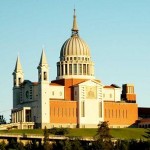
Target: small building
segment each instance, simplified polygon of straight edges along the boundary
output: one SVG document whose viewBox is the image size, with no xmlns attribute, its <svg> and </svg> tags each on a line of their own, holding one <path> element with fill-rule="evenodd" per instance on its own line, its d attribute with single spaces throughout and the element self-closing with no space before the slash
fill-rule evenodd
<svg viewBox="0 0 150 150">
<path fill-rule="evenodd" d="M 138 110 L 138 118 L 139 116 L 138 121 L 138 127 L 143 128 L 150 128 L 150 108 L 143 107 L 139 107 Z"/>
</svg>

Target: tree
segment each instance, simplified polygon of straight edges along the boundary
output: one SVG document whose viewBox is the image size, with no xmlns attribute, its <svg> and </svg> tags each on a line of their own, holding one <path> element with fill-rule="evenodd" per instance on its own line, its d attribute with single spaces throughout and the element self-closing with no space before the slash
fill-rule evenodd
<svg viewBox="0 0 150 150">
<path fill-rule="evenodd" d="M 115 142 L 115 146 L 114 149 L 117 150 L 128 150 L 129 144 L 130 143 L 126 140 L 118 140 Z"/>
<path fill-rule="evenodd" d="M 83 147 L 80 140 L 78 139 L 74 139 L 71 143 L 72 149 L 75 150 L 83 150 Z"/>
<path fill-rule="evenodd" d="M 49 134 L 47 129 L 45 125 L 44 132 L 44 143 L 48 142 L 49 140 Z"/>
<path fill-rule="evenodd" d="M 9 141 L 9 142 L 6 149 L 12 148 L 13 149 L 17 149 L 17 144 L 18 146 L 17 139 L 15 138 L 11 138 L 7 140 Z"/>
<path fill-rule="evenodd" d="M 110 131 L 108 126 L 108 122 L 105 121 L 103 122 L 99 124 L 98 123 L 98 128 L 97 133 L 95 137 L 96 137 L 96 139 L 104 141 L 110 141 L 112 136 L 110 135 L 109 131 Z"/>
<path fill-rule="evenodd" d="M 150 140 L 150 128 L 149 128 L 145 131 L 145 135 L 142 135 L 148 140 Z"/>
<path fill-rule="evenodd" d="M 17 149 L 20 150 L 25 150 L 24 146 L 22 142 L 19 142 L 17 146 Z"/>
<path fill-rule="evenodd" d="M 66 140 L 64 141 L 64 145 L 63 149 L 66 150 L 71 150 L 72 148 L 71 149 L 71 144 L 70 140 Z"/>
<path fill-rule="evenodd" d="M 53 127 L 55 128 L 49 129 L 49 133 L 56 135 L 64 135 L 69 133 L 69 129 L 67 128 L 57 128 Z"/>
<path fill-rule="evenodd" d="M 3 140 L 0 144 L 0 150 L 6 150 L 5 148 L 6 146 L 6 144 Z"/>
<path fill-rule="evenodd" d="M 32 146 L 31 142 L 27 142 L 29 143 L 26 143 L 25 148 L 27 150 L 32 150 Z"/>
<path fill-rule="evenodd" d="M 6 124 L 6 120 L 5 119 L 2 114 L 1 116 L 0 114 L 0 124 Z"/>
<path fill-rule="evenodd" d="M 114 147 L 112 142 L 111 141 L 111 137 L 112 137 L 109 132 L 108 122 L 105 121 L 103 122 L 99 124 L 98 123 L 98 127 L 97 134 L 95 136 L 95 140 L 92 144 L 93 149 L 98 150 L 112 150 L 113 148 Z"/>
<path fill-rule="evenodd" d="M 43 148 L 44 150 L 48 150 L 52 149 L 52 146 L 49 142 L 49 133 L 47 128 L 46 127 L 45 125 L 44 132 L 44 139 Z"/>
</svg>

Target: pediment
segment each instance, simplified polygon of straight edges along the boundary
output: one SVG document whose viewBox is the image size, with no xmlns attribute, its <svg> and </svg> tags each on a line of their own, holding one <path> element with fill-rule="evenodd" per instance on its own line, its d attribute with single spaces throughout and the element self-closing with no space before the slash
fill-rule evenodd
<svg viewBox="0 0 150 150">
<path fill-rule="evenodd" d="M 96 80 L 88 80 L 84 82 L 78 84 L 78 86 L 103 86 L 102 83 Z"/>
</svg>

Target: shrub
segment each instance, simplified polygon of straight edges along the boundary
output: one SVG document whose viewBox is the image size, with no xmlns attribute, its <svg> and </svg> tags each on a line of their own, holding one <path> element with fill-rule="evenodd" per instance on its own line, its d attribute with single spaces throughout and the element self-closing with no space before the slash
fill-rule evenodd
<svg viewBox="0 0 150 150">
<path fill-rule="evenodd" d="M 69 129 L 67 128 L 51 128 L 53 129 L 49 129 L 49 133 L 56 135 L 64 135 L 69 133 Z"/>
</svg>

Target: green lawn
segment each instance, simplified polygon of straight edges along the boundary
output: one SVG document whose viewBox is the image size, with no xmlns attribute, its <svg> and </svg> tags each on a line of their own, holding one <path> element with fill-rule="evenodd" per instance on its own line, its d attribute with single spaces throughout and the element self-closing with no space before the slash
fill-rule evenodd
<svg viewBox="0 0 150 150">
<path fill-rule="evenodd" d="M 144 136 L 148 135 L 145 133 L 149 130 L 148 129 L 138 128 L 123 128 L 121 129 L 112 129 L 111 128 L 110 133 L 114 138 L 127 139 L 145 139 Z"/>
<path fill-rule="evenodd" d="M 112 137 L 122 139 L 145 139 L 144 135 L 145 137 L 147 134 L 145 133 L 149 130 L 148 129 L 138 128 L 119 128 L 117 129 L 110 129 L 110 133 Z M 73 136 L 81 136 L 92 137 L 97 133 L 97 129 L 71 129 L 70 132 L 70 134 L 68 135 Z M 149 131 L 150 133 L 150 128 Z"/>
<path fill-rule="evenodd" d="M 149 133 L 150 131 L 150 129 L 136 128 L 119 128 L 117 129 L 110 129 L 110 135 L 111 133 L 112 137 L 122 139 L 145 139 L 144 136 L 149 129 Z M 96 134 L 97 130 L 98 129 L 80 129 L 76 128 L 78 129 L 69 129 L 69 134 L 65 135 L 67 136 L 80 137 L 92 137 Z M 1 131 L 0 129 L 0 134 L 4 133 L 7 134 L 32 134 L 43 135 L 43 130 L 37 129 L 33 129 L 35 130 L 19 130 Z"/>
</svg>

